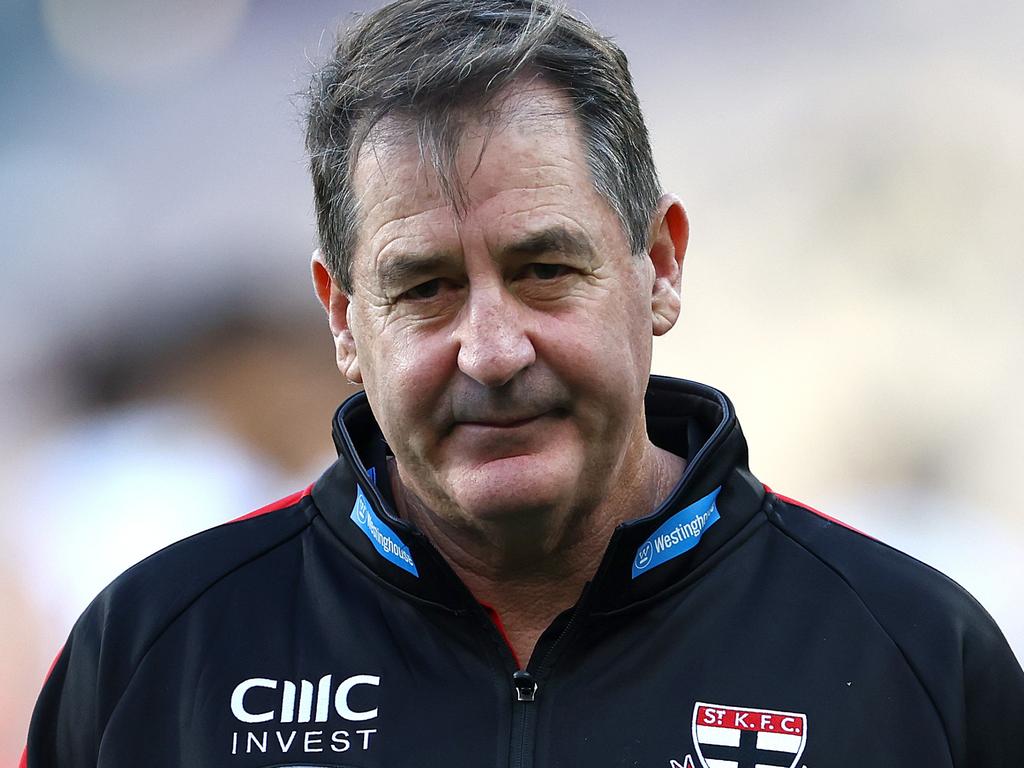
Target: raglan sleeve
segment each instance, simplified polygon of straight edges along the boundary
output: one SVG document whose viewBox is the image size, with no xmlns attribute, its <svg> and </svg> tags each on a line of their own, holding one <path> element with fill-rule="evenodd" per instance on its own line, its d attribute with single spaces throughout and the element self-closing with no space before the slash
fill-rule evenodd
<svg viewBox="0 0 1024 768">
<path fill-rule="evenodd" d="M 96 768 L 104 726 L 116 701 L 115 685 L 107 677 L 112 670 L 108 659 L 119 652 L 104 628 L 109 620 L 103 594 L 89 607 L 75 625 L 67 641 L 55 660 L 39 694 L 31 719 L 21 768 Z"/>
<path fill-rule="evenodd" d="M 964 726 L 967 757 L 965 768 L 1016 768 L 1024 765 L 1024 671 L 994 620 L 979 607 L 980 617 L 965 631 L 963 643 Z"/>
<path fill-rule="evenodd" d="M 839 574 L 899 651 L 927 697 L 942 730 L 953 768 L 1024 768 L 1024 671 L 994 619 L 976 599 L 948 576 L 887 545 L 829 521 L 798 506 L 789 505 L 777 519 L 780 527 Z"/>
</svg>

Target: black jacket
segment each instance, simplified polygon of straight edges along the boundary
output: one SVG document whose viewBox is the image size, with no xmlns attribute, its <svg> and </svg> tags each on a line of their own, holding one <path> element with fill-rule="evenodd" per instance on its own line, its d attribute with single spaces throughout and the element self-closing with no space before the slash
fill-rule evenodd
<svg viewBox="0 0 1024 768">
<path fill-rule="evenodd" d="M 990 616 L 954 582 L 914 559 L 766 490 L 746 469 L 746 445 L 726 396 L 703 385 L 655 377 L 646 398 L 650 437 L 655 443 L 688 459 L 686 475 L 658 511 L 617 528 L 593 580 L 576 603 L 545 632 L 525 669 L 520 669 L 499 628 L 423 536 L 393 516 L 364 466 L 379 452 L 382 438 L 361 394 L 343 404 L 333 425 L 340 458 L 310 489 L 249 516 L 176 543 L 126 572 L 100 595 L 77 623 L 40 696 L 29 733 L 28 768 L 339 766 L 359 768 L 495 767 L 752 768 L 757 765 L 817 768 L 1019 768 L 1024 765 L 1024 674 Z"/>
</svg>

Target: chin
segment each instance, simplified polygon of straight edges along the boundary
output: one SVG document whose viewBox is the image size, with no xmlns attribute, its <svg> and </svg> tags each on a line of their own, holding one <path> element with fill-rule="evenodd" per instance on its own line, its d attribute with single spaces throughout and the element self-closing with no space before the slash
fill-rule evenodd
<svg viewBox="0 0 1024 768">
<path fill-rule="evenodd" d="M 578 472 L 572 472 L 560 462 L 555 466 L 543 456 L 527 455 L 494 460 L 460 473 L 450 487 L 459 490 L 450 496 L 464 516 L 475 520 L 496 522 L 509 518 L 526 518 L 534 520 L 540 517 L 557 516 L 558 509 L 569 509 L 578 487 Z"/>
</svg>

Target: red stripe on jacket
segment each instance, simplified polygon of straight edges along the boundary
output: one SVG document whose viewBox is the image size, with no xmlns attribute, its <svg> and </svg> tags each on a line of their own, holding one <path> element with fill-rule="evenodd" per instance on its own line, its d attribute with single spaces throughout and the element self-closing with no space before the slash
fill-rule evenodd
<svg viewBox="0 0 1024 768">
<path fill-rule="evenodd" d="M 799 507 L 808 511 L 824 519 L 874 540 L 872 536 L 843 521 L 833 517 L 817 509 L 797 500 L 791 498 L 775 492 L 768 486 L 764 485 L 765 491 L 783 501 Z"/>
</svg>

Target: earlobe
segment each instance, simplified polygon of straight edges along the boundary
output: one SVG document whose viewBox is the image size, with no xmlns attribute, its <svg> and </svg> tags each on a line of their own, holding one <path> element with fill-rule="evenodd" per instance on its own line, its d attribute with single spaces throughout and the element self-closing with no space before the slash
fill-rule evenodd
<svg viewBox="0 0 1024 768">
<path fill-rule="evenodd" d="M 311 269 L 314 291 L 326 313 L 336 349 L 336 357 L 338 368 L 350 383 L 361 384 L 362 380 L 355 343 L 349 320 L 350 298 L 340 287 L 325 264 L 321 251 L 318 249 L 312 254 Z"/>
<path fill-rule="evenodd" d="M 681 282 L 682 266 L 688 241 L 689 231 L 688 219 L 681 203 L 675 195 L 667 194 L 661 197 L 653 220 L 652 233 L 648 254 L 653 268 L 653 280 L 651 298 L 653 335 L 664 335 L 675 325 L 681 311 Z"/>
</svg>

